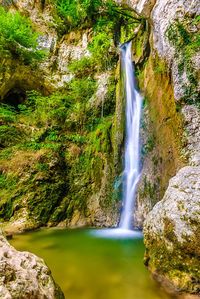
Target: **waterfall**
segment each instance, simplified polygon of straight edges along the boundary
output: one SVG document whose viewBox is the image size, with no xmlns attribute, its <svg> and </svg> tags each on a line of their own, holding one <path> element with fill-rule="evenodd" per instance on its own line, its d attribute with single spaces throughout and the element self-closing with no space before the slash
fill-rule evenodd
<svg viewBox="0 0 200 299">
<path fill-rule="evenodd" d="M 139 135 L 140 123 L 141 111 L 142 97 L 138 92 L 135 87 L 135 82 L 133 66 L 131 56 L 131 52 L 132 42 L 129 42 L 122 45 L 121 49 L 122 55 L 122 70 L 125 74 L 126 105 L 126 134 L 125 157 L 125 165 L 123 177 L 123 208 L 119 227 L 123 229 L 131 229 L 131 226 L 134 206 L 134 202 L 137 184 L 139 179 Z"/>
<path fill-rule="evenodd" d="M 141 113 L 142 97 L 135 88 L 135 84 L 134 71 L 131 56 L 131 52 L 132 42 L 128 42 L 121 46 L 122 58 L 122 70 L 125 76 L 126 105 L 126 133 L 125 156 L 125 165 L 123 175 L 123 207 L 120 222 L 118 228 L 110 229 L 105 229 L 95 230 L 93 233 L 98 236 L 106 238 L 138 238 L 142 237 L 142 233 L 136 230 L 133 230 L 132 222 L 133 218 L 134 202 L 137 184 L 139 180 L 139 137 L 140 121 Z"/>
</svg>

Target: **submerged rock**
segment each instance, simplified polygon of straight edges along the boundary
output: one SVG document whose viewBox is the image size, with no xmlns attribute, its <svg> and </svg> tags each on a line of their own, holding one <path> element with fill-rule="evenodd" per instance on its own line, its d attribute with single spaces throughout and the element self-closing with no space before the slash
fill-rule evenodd
<svg viewBox="0 0 200 299">
<path fill-rule="evenodd" d="M 50 271 L 42 259 L 29 252 L 20 252 L 14 249 L 7 241 L 0 231 L 0 298 L 5 298 L 9 299 L 14 298 L 26 298 L 39 299 L 46 298 L 51 299 L 56 298 L 60 299 L 65 298 L 60 288 L 54 281 L 51 275 Z"/>
<path fill-rule="evenodd" d="M 169 186 L 162 201 L 156 204 L 152 211 L 148 215 L 144 225 L 144 240 L 146 248 L 145 263 L 151 271 L 153 275 L 173 289 L 180 291 L 185 291 L 194 294 L 200 294 L 200 271 L 199 267 L 200 249 L 200 167 L 194 167 L 188 166 L 181 169 L 170 181 Z"/>
</svg>

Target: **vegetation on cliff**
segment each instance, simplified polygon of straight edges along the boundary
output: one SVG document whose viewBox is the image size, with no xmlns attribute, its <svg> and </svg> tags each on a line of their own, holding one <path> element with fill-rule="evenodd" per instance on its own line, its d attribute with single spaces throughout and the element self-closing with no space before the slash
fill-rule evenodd
<svg viewBox="0 0 200 299">
<path fill-rule="evenodd" d="M 21 59 L 25 63 L 31 63 L 32 60 L 43 60 L 46 54 L 43 50 L 38 49 L 38 44 L 37 40 L 40 35 L 32 29 L 32 23 L 30 19 L 23 16 L 18 12 L 14 13 L 10 12 L 6 12 L 2 6 L 0 9 L 0 52 L 3 57 L 6 58 L 10 56 L 14 58 Z"/>
<path fill-rule="evenodd" d="M 170 24 L 168 28 L 166 33 L 169 40 L 175 49 L 175 58 L 177 61 L 179 74 L 182 75 L 185 71 L 188 81 L 187 83 L 183 82 L 182 87 L 184 91 L 184 101 L 188 104 L 196 104 L 199 108 L 200 102 L 200 96 L 196 89 L 198 79 L 196 73 L 195 75 L 192 59 L 196 52 L 198 52 L 200 48 L 200 34 L 197 30 L 195 25 L 200 21 L 199 17 L 195 18 L 196 19 L 187 18 L 184 20 L 175 19 L 173 23 Z M 193 26 L 193 28 L 190 27 Z"/>
<path fill-rule="evenodd" d="M 0 216 L 3 222 L 11 219 L 14 223 L 20 218 L 22 228 L 39 226 L 49 224 L 54 225 L 62 221 L 68 224 L 106 225 L 104 218 L 113 213 L 113 219 L 108 220 L 109 226 L 113 221 L 117 222 L 117 218 L 119 195 L 112 196 L 114 183 L 121 171 L 122 163 L 117 155 L 122 154 L 118 146 L 123 143 L 123 137 L 117 142 L 118 135 L 124 133 L 116 131 L 122 126 L 116 123 L 125 121 L 118 114 L 123 114 L 123 110 L 116 113 L 116 85 L 119 80 L 119 75 L 116 71 L 118 60 L 118 51 L 116 47 L 119 43 L 121 34 L 128 39 L 138 25 L 140 20 L 127 11 L 117 7 L 112 1 L 62 1 L 52 0 L 53 23 L 60 40 L 74 30 L 81 34 L 87 28 L 91 31 L 88 46 L 88 54 L 80 59 L 71 60 L 67 67 L 71 77 L 65 87 L 53 93 L 46 95 L 34 90 L 25 90 L 20 94 L 11 91 L 4 98 L 0 106 L 0 133 L 1 185 Z M 30 20 L 18 12 L 14 14 L 3 10 L 1 18 L 7 25 L 10 21 L 16 30 L 13 34 L 6 26 L 1 27 L 8 31 L 4 37 L 4 31 L 0 32 L 1 39 L 7 38 L 9 47 L 4 43 L 4 48 L 12 59 L 21 58 L 22 64 L 32 60 L 45 58 L 38 44 L 38 33 L 34 32 Z M 93 202 L 97 196 L 99 204 L 98 210 L 93 211 Z M 18 48 L 13 47 L 17 41 Z M 124 101 L 122 96 L 119 101 Z"/>
</svg>

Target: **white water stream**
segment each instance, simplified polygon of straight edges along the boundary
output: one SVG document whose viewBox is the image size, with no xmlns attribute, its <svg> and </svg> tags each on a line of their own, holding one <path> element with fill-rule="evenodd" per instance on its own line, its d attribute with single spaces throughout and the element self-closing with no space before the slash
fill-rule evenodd
<svg viewBox="0 0 200 299">
<path fill-rule="evenodd" d="M 139 150 L 139 134 L 142 102 L 142 98 L 138 91 L 136 90 L 135 83 L 134 71 L 131 56 L 131 52 L 132 42 L 128 42 L 121 46 L 122 60 L 122 70 L 125 76 L 126 105 L 126 134 L 125 157 L 125 166 L 123 174 L 123 207 L 120 221 L 119 228 L 98 230 L 94 233 L 99 236 L 111 238 L 136 238 L 141 237 L 142 233 L 133 229 L 133 224 L 134 203 L 137 185 L 140 176 L 139 169 L 139 161 L 140 157 Z"/>
<path fill-rule="evenodd" d="M 139 157 L 140 159 L 139 150 L 139 139 L 140 121 L 141 115 L 142 97 L 138 92 L 135 87 L 135 82 L 133 66 L 131 56 L 131 50 L 132 42 L 124 44 L 121 48 L 122 56 L 122 69 L 125 73 L 126 105 L 126 134 L 125 157 L 125 167 L 123 177 L 124 186 L 123 187 L 123 208 L 119 227 L 123 229 L 132 229 L 132 221 L 136 189 L 139 178 Z"/>
</svg>

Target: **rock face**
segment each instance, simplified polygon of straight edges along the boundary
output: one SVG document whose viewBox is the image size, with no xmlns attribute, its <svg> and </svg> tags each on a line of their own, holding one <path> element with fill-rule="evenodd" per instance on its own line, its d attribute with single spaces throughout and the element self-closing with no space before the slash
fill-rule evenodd
<svg viewBox="0 0 200 299">
<path fill-rule="evenodd" d="M 200 126 L 200 113 L 199 108 L 193 105 L 187 105 L 182 108 L 182 112 L 184 119 L 185 137 L 187 141 L 187 145 L 185 154 L 188 155 L 189 163 L 194 166 L 199 166 L 200 164 L 200 134 L 199 130 Z"/>
<path fill-rule="evenodd" d="M 6 232 L 21 231 L 46 225 L 53 226 L 59 224 L 63 226 L 116 226 L 118 222 L 120 203 L 119 196 L 112 200 L 113 183 L 120 173 L 122 166 L 121 158 L 124 139 L 124 99 L 123 95 L 116 99 L 115 87 L 120 84 L 120 74 L 115 71 L 117 64 L 116 50 L 113 41 L 114 60 L 112 65 L 97 72 L 96 65 L 82 74 L 77 75 L 69 69 L 72 62 L 91 58 L 88 45 L 92 40 L 94 33 L 90 22 L 77 28 L 60 33 L 54 17 L 55 8 L 50 1 L 34 0 L 27 1 L 21 0 L 16 1 L 0 0 L 0 5 L 6 9 L 14 12 L 19 11 L 27 17 L 31 18 L 34 28 L 41 34 L 38 39 L 39 49 L 46 49 L 49 55 L 42 63 L 32 63 L 26 64 L 12 55 L 0 61 L 0 97 L 6 104 L 10 104 L 9 99 L 15 98 L 16 107 L 20 104 L 30 105 L 26 92 L 34 90 L 41 93 L 41 95 L 50 97 L 54 92 L 61 93 L 66 97 L 71 89 L 74 92 L 73 100 L 65 106 L 65 120 L 61 123 L 56 122 L 54 117 L 44 123 L 35 123 L 31 120 L 22 124 L 19 119 L 11 125 L 19 135 L 18 141 L 2 146 L 0 150 L 12 146 L 12 154 L 1 159 L 1 171 L 5 181 L 12 176 L 13 192 L 7 193 L 6 189 L 1 187 L 0 214 L 0 225 L 4 227 Z M 88 88 L 80 102 L 77 102 L 80 95 L 75 96 L 80 84 L 87 76 Z M 14 147 L 18 143 L 24 149 L 15 151 Z M 56 136 L 48 137 L 50 131 L 55 131 Z M 26 146 L 29 142 L 34 147 L 29 150 Z M 105 120 L 99 129 L 96 124 Z M 79 93 L 84 94 L 82 86 Z M 88 103 L 84 102 L 88 96 Z M 37 149 L 37 143 L 41 145 Z M 3 119 L 1 125 L 5 124 Z"/>
<path fill-rule="evenodd" d="M 177 66 L 177 59 L 175 58 L 175 54 L 174 47 L 170 43 L 167 36 L 167 30 L 170 24 L 173 23 L 176 18 L 180 20 L 192 20 L 199 15 L 200 11 L 200 3 L 195 1 L 183 1 L 158 0 L 155 5 L 151 13 L 151 19 L 153 23 L 153 46 L 160 56 L 167 61 L 168 66 L 172 69 L 174 92 L 175 99 L 178 100 L 182 99 L 184 94 L 183 84 L 188 84 L 187 79 L 186 73 L 184 71 L 181 75 Z M 197 52 L 192 58 L 190 63 L 194 66 L 194 71 L 199 80 L 199 58 L 200 52 Z M 198 32 L 198 28 L 192 28 L 191 26 L 190 30 L 194 32 Z M 198 84 L 196 87 L 199 92 Z"/>
<path fill-rule="evenodd" d="M 76 32 L 71 32 L 62 36 L 60 40 L 53 21 L 52 10 L 52 6 L 47 2 L 39 0 L 25 1 L 21 0 L 15 1 L 8 1 L 0 0 L 0 6 L 4 6 L 6 10 L 15 11 L 20 11 L 32 20 L 35 27 L 41 34 L 38 40 L 39 48 L 47 51 L 48 55 L 48 59 L 34 67 L 25 65 L 16 59 L 3 59 L 0 64 L 0 95 L 2 99 L 13 87 L 23 91 L 30 90 L 36 90 L 44 94 L 48 94 L 62 88 L 71 80 L 72 74 L 70 74 L 67 68 L 69 61 L 76 59 L 80 60 L 84 56 L 90 55 L 87 49 L 90 32 L 88 29 Z"/>
<path fill-rule="evenodd" d="M 53 279 L 50 271 L 46 265 L 43 260 L 28 252 L 19 252 L 14 249 L 7 241 L 0 232 L 0 298 L 8 299 L 15 298 L 24 298 L 40 299 L 44 298 L 55 299 L 64 299 L 64 295 L 60 289 L 56 284 Z"/>
<path fill-rule="evenodd" d="M 152 51 L 156 52 L 163 59 L 167 62 L 168 68 L 172 70 L 173 81 L 174 91 L 174 95 L 176 100 L 180 100 L 184 94 L 183 83 L 188 84 L 186 72 L 181 73 L 178 71 L 177 60 L 175 58 L 175 54 L 174 47 L 170 43 L 167 36 L 167 30 L 170 24 L 177 18 L 181 20 L 190 20 L 190 24 L 200 13 L 200 2 L 193 0 L 194 1 L 186 0 L 188 1 L 180 0 L 145 0 L 141 1 L 135 0 L 114 0 L 118 4 L 135 10 L 139 14 L 148 20 L 151 25 L 153 41 L 152 47 Z M 200 78 L 199 65 L 200 52 L 198 52 L 191 58 L 191 65 L 193 66 L 195 75 L 198 79 Z M 197 33 L 199 29 L 198 25 L 192 25 L 190 29 L 193 33 Z M 198 93 L 200 90 L 200 86 L 198 83 L 196 87 Z M 186 25 L 189 27 L 189 24 Z"/>
<path fill-rule="evenodd" d="M 194 101 L 188 91 L 199 94 L 200 75 L 199 70 L 199 51 L 192 52 L 189 60 L 185 62 L 180 52 L 177 56 L 177 47 L 169 39 L 168 32 L 170 25 L 174 23 L 177 18 L 187 29 L 189 33 L 194 35 L 199 33 L 199 23 L 193 22 L 200 12 L 200 3 L 195 1 L 158 0 L 156 1 L 117 1 L 124 5 L 134 9 L 140 14 L 147 19 L 151 27 L 150 45 L 151 49 L 148 61 L 148 67 L 144 66 L 142 79 L 140 81 L 140 87 L 147 101 L 144 114 L 150 121 L 142 122 L 142 134 L 143 148 L 146 152 L 143 161 L 143 169 L 136 199 L 135 222 L 137 226 L 141 226 L 145 218 L 144 227 L 144 238 L 146 249 L 145 262 L 155 278 L 163 282 L 171 289 L 199 295 L 200 289 L 199 255 L 200 205 L 199 181 L 200 167 L 200 151 L 199 140 L 200 114 L 199 110 L 195 105 L 191 105 Z M 189 67 L 195 79 L 195 84 L 191 83 L 188 76 Z M 164 193 L 170 177 L 173 177 L 165 194 Z M 160 199 L 164 195 L 163 199 L 155 205 Z M 147 4 L 149 9 L 144 9 Z M 143 132 L 148 132 L 146 137 Z M 181 168 L 189 164 L 190 166 Z M 154 209 L 148 214 L 152 208 Z"/>
<path fill-rule="evenodd" d="M 198 166 L 199 164 L 199 110 L 193 105 L 184 105 L 192 102 L 192 97 L 189 90 L 193 93 L 199 94 L 200 77 L 199 68 L 199 51 L 191 52 L 191 56 L 189 61 L 185 61 L 180 53 L 177 58 L 176 46 L 169 40 L 168 33 L 170 25 L 175 23 L 177 18 L 193 36 L 199 32 L 199 23 L 194 21 L 200 13 L 200 3 L 195 1 L 146 0 L 142 1 L 135 0 L 115 0 L 117 4 L 135 11 L 147 20 L 151 29 L 149 38 L 150 50 L 149 56 L 143 58 L 143 66 L 138 66 L 143 73 L 139 78 L 139 85 L 145 99 L 145 107 L 143 114 L 146 119 L 141 125 L 142 158 L 143 162 L 141 168 L 142 169 L 141 180 L 138 186 L 138 193 L 136 197 L 135 212 L 135 226 L 142 227 L 144 220 L 157 201 L 161 200 L 168 185 L 169 179 L 175 175 L 179 169 L 188 164 Z M 190 70 L 196 81 L 193 85 L 188 78 L 188 65 L 190 66 Z M 138 39 L 136 50 L 133 48 L 133 59 L 136 63 L 136 69 L 138 59 L 135 54 L 140 41 Z M 142 53 L 141 49 L 138 53 Z M 144 137 L 143 131 L 146 133 Z"/>
<path fill-rule="evenodd" d="M 145 263 L 153 274 L 162 281 L 164 280 L 169 286 L 179 291 L 184 291 L 196 294 L 200 294 L 200 272 L 199 265 L 200 249 L 199 245 L 200 241 L 200 167 L 194 167 L 188 166 L 181 169 L 176 176 L 171 179 L 167 190 L 163 199 L 155 205 L 154 209 L 148 215 L 144 225 L 144 239 L 146 248 Z"/>
</svg>

